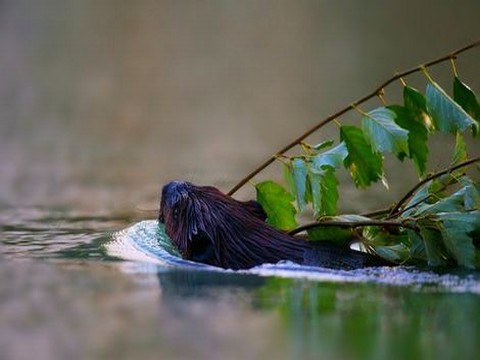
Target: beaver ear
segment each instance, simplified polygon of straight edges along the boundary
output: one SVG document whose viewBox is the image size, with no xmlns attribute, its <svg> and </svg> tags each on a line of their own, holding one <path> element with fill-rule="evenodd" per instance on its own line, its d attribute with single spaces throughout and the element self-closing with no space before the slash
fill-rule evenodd
<svg viewBox="0 0 480 360">
<path fill-rule="evenodd" d="M 260 203 L 254 200 L 249 200 L 251 201 L 242 202 L 242 203 L 252 215 L 258 218 L 263 221 L 267 220 L 267 216 L 263 208 Z"/>
<path fill-rule="evenodd" d="M 197 262 L 208 264 L 215 265 L 215 251 L 212 240 L 205 232 L 201 231 L 192 236 L 190 244 L 190 259 Z"/>
</svg>

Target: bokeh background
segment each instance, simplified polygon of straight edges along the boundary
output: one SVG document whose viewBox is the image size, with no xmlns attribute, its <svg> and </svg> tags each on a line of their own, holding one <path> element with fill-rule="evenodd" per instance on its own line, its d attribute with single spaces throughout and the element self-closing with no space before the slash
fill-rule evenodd
<svg viewBox="0 0 480 360">
<path fill-rule="evenodd" d="M 478 1 L 409 1 L 395 2 L 369 1 L 220 1 L 2 0 L 0 6 L 0 202 L 21 205 L 55 204 L 79 207 L 87 211 L 107 210 L 156 209 L 160 185 L 173 178 L 217 185 L 226 191 L 242 176 L 304 130 L 368 92 L 394 73 L 447 53 L 478 38 L 478 17 L 480 6 Z M 473 88 L 480 89 L 478 49 L 459 60 L 460 73 Z M 445 87 L 450 90 L 451 73 L 448 65 L 433 72 L 441 79 L 447 73 Z M 338 134 L 333 126 L 310 140 L 316 142 Z M 355 210 L 363 195 L 352 195 L 348 206 Z M 408 166 L 393 177 L 413 174 Z M 251 186 L 238 196 L 245 197 L 254 195 Z M 280 177 L 280 169 L 273 167 L 270 177 Z M 350 194 L 351 182 L 347 180 L 345 193 Z M 400 87 L 393 85 L 386 99 Z"/>
</svg>

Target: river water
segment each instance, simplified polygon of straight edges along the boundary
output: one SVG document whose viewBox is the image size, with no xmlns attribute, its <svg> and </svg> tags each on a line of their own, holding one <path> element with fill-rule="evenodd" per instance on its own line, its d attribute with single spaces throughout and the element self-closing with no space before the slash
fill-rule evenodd
<svg viewBox="0 0 480 360">
<path fill-rule="evenodd" d="M 372 270 L 350 273 L 296 267 L 293 263 L 261 267 L 245 272 L 214 271 L 190 266 L 162 255 L 154 244 L 144 244 L 156 229 L 155 218 L 161 184 L 173 179 L 184 179 L 228 190 L 242 175 L 305 129 L 369 91 L 393 73 L 441 55 L 478 38 L 479 1 L 387 2 L 261 1 L 146 1 L 2 0 L 0 8 L 0 359 L 266 359 L 405 359 L 477 359 L 480 348 L 480 305 L 478 273 L 438 274 L 405 268 Z M 390 203 L 415 182 L 413 166 L 386 165 L 392 191 L 379 187 L 357 194 L 343 173 L 341 211 L 350 212 L 379 208 Z M 459 74 L 475 89 L 480 92 L 479 51 L 475 50 L 457 60 Z M 444 137 L 433 138 L 430 168 L 437 168 L 449 155 Z M 451 71 L 448 64 L 431 72 L 449 91 Z M 335 125 L 310 141 L 336 136 Z M 243 200 L 255 195 L 249 185 L 236 196 Z M 425 86 L 421 75 L 407 79 L 412 86 Z M 385 96 L 394 102 L 400 87 L 393 86 Z M 274 166 L 264 177 L 280 178 L 280 168 Z M 478 143 L 470 142 L 472 152 L 480 153 Z"/>
</svg>

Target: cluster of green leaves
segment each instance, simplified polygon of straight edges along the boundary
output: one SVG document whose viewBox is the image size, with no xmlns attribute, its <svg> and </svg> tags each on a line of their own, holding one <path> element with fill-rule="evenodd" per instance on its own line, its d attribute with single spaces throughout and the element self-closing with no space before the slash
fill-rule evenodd
<svg viewBox="0 0 480 360">
<path fill-rule="evenodd" d="M 413 193 L 406 204 L 401 204 L 395 213 L 386 213 L 374 219 L 356 215 L 338 215 L 337 203 L 339 199 L 337 169 L 345 167 L 358 188 L 365 188 L 378 181 L 386 182 L 383 166 L 383 155 L 390 152 L 401 161 L 409 159 L 413 162 L 420 178 L 426 176 L 428 152 L 428 137 L 435 132 L 449 133 L 456 136 L 456 144 L 452 166 L 467 159 L 466 145 L 461 134 L 468 130 L 472 132 L 475 142 L 479 136 L 480 105 L 474 92 L 455 76 L 452 97 L 430 78 L 424 94 L 408 85 L 403 88 L 403 104 L 383 106 L 367 112 L 361 112 L 361 127 L 346 125 L 339 126 L 339 143 L 334 146 L 334 141 L 327 141 L 315 146 L 302 143 L 302 154 L 285 159 L 284 171 L 287 189 L 272 181 L 265 181 L 256 185 L 257 199 L 265 209 L 270 224 L 286 231 L 294 229 L 297 225 L 296 216 L 308 206 L 312 207 L 315 219 L 321 221 L 329 220 L 329 226 L 321 226 L 308 230 L 310 240 L 328 240 L 347 245 L 356 240 L 360 240 L 366 249 L 392 261 L 401 262 L 423 262 L 433 266 L 456 264 L 471 268 L 475 266 L 475 253 L 480 246 L 480 190 L 478 182 L 464 175 L 463 168 L 427 182 Z M 399 227 L 381 226 L 344 227 L 345 222 L 353 223 L 376 220 L 380 223 L 385 219 L 398 221 Z M 332 221 L 342 222 L 342 226 L 331 226 Z M 480 265 L 478 255 L 476 264 Z"/>
</svg>

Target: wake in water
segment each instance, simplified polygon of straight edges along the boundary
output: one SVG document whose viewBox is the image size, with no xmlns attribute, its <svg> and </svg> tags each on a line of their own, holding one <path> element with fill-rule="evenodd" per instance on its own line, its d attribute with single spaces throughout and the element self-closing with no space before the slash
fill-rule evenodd
<svg viewBox="0 0 480 360">
<path fill-rule="evenodd" d="M 276 264 L 266 264 L 246 270 L 232 271 L 182 259 L 179 253 L 173 246 L 163 230 L 163 225 L 153 220 L 140 222 L 128 228 L 113 234 L 111 240 L 104 245 L 109 255 L 122 259 L 153 265 L 149 267 L 141 267 L 142 271 L 158 271 L 162 268 L 175 268 L 187 270 L 199 270 L 230 273 L 234 272 L 240 274 L 253 274 L 261 276 L 272 276 L 292 278 L 301 278 L 316 281 L 351 282 L 370 282 L 382 284 L 404 286 L 417 286 L 423 288 L 430 285 L 439 291 L 480 293 L 480 276 L 477 271 L 459 274 L 439 274 L 429 271 L 423 271 L 413 267 L 375 267 L 353 270 L 335 270 L 318 267 L 300 265 L 290 262 L 283 261 Z"/>
</svg>

